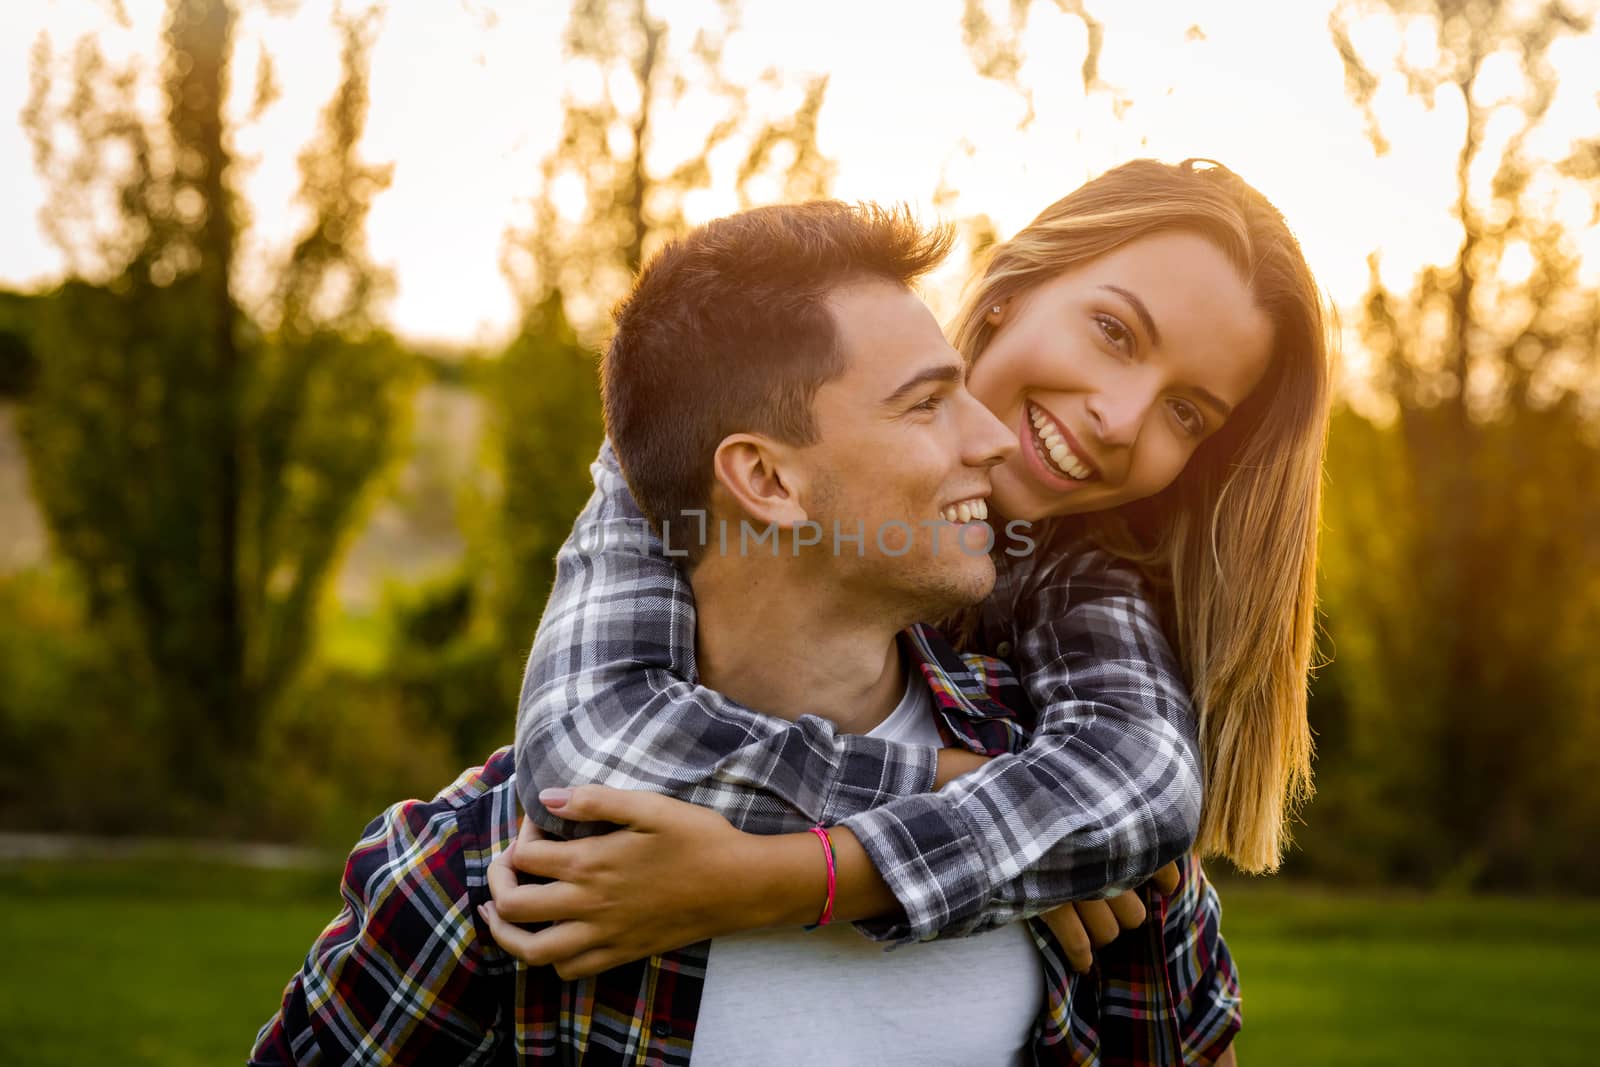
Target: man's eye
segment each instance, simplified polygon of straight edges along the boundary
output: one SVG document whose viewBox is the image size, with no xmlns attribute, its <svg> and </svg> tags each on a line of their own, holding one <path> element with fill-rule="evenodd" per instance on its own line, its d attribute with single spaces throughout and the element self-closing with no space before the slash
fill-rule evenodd
<svg viewBox="0 0 1600 1067">
<path fill-rule="evenodd" d="M 911 411 L 931 412 L 937 410 L 942 401 L 941 397 L 937 395 L 933 395 L 923 400 L 912 407 Z"/>
<path fill-rule="evenodd" d="M 1191 436 L 1199 436 L 1205 431 L 1205 420 L 1203 415 L 1195 405 L 1183 400 L 1175 400 L 1172 405 L 1175 416 L 1184 432 Z"/>
<path fill-rule="evenodd" d="M 1113 316 L 1104 314 L 1095 315 L 1095 321 L 1103 337 L 1114 346 L 1125 353 L 1131 348 L 1133 338 L 1130 330 L 1119 320 Z"/>
</svg>

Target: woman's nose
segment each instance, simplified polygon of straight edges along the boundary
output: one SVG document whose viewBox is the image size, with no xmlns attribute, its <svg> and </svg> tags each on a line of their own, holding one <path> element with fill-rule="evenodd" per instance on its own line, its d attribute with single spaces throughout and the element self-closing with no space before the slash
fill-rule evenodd
<svg viewBox="0 0 1600 1067">
<path fill-rule="evenodd" d="M 1136 441 L 1141 427 L 1154 402 L 1153 391 L 1141 388 L 1127 388 L 1114 392 L 1103 392 L 1091 395 L 1085 404 L 1093 424 L 1093 429 L 1103 444 L 1109 447 L 1128 447 Z"/>
</svg>

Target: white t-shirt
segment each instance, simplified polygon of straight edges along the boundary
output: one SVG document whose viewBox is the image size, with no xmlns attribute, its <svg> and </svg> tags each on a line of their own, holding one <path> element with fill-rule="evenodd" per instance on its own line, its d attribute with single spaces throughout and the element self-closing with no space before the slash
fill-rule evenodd
<svg viewBox="0 0 1600 1067">
<path fill-rule="evenodd" d="M 1044 976 L 1036 946 L 1021 922 L 976 936 L 906 945 L 889 951 L 842 923 L 809 931 L 796 929 L 766 930 L 713 940 L 691 1056 L 692 1067 L 744 1067 L 754 1064 L 888 1067 L 893 1064 L 974 1067 L 1025 1063 L 1035 1023 L 1043 1007 Z M 921 676 L 913 673 L 903 699 L 889 717 L 867 736 L 940 747 L 932 696 Z"/>
</svg>

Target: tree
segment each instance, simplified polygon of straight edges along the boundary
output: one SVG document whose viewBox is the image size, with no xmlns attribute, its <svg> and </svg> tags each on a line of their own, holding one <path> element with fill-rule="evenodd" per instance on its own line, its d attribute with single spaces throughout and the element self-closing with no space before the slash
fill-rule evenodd
<svg viewBox="0 0 1600 1067">
<path fill-rule="evenodd" d="M 1024 36 L 1032 9 L 1039 0 L 1009 0 L 1005 24 L 997 24 L 984 0 L 964 0 L 962 22 L 963 42 L 976 71 L 983 77 L 1005 84 L 1021 95 L 1028 107 L 1018 128 L 1028 127 L 1035 117 L 1033 90 L 1021 81 L 1021 70 L 1025 59 Z M 1104 41 L 1104 26 L 1088 9 L 1083 0 L 1050 0 L 1058 11 L 1076 18 L 1083 26 L 1086 38 L 1084 58 L 1081 65 L 1081 77 L 1085 93 L 1109 93 L 1115 113 L 1121 118 L 1132 104 L 1131 96 L 1112 86 L 1101 77 L 1100 62 Z"/>
<path fill-rule="evenodd" d="M 344 77 L 323 117 L 322 135 L 301 155 L 302 195 L 312 219 L 280 267 L 272 296 L 253 318 L 240 304 L 236 254 L 245 220 L 232 184 L 231 120 L 226 111 L 236 12 L 229 0 L 169 0 L 163 37 L 161 122 L 152 122 L 138 109 L 139 69 L 110 69 L 92 38 L 81 40 L 65 78 L 44 39 L 35 50 L 32 97 L 23 118 L 52 196 L 42 221 L 77 275 L 50 299 L 32 341 L 40 369 L 22 421 L 34 487 L 59 553 L 82 576 L 93 627 L 126 655 L 133 706 L 142 707 L 199 807 L 226 797 L 255 743 L 262 719 L 304 658 L 318 596 L 363 490 L 390 450 L 405 372 L 398 348 L 372 326 L 369 309 L 383 279 L 364 258 L 363 219 L 386 174 L 360 164 L 355 153 L 366 114 L 366 57 L 373 27 L 372 14 L 335 16 L 344 44 Z"/>
<path fill-rule="evenodd" d="M 1370 842 L 1390 874 L 1470 885 L 1507 885 L 1566 877 L 1596 885 L 1578 819 L 1595 815 L 1594 760 L 1574 739 L 1597 737 L 1594 669 L 1572 638 L 1600 621 L 1600 461 L 1593 418 L 1600 347 L 1600 295 L 1581 281 L 1576 244 L 1554 205 L 1562 188 L 1595 188 L 1594 141 L 1552 158 L 1537 147 L 1560 86 L 1551 51 L 1562 37 L 1590 32 L 1592 18 L 1558 2 L 1530 5 L 1490 0 L 1345 0 L 1329 21 L 1353 101 L 1363 110 L 1375 152 L 1388 150 L 1375 102 L 1387 70 L 1430 107 L 1447 96 L 1461 115 L 1451 208 L 1460 241 L 1448 262 L 1424 269 L 1406 294 L 1387 289 L 1372 258 L 1372 282 L 1356 325 L 1376 364 L 1376 386 L 1393 405 L 1393 423 L 1366 428 L 1346 412 L 1333 434 L 1326 585 L 1335 663 L 1323 689 L 1337 692 L 1338 733 L 1321 724 L 1325 786 L 1316 816 Z M 1385 63 L 1351 29 L 1364 16 L 1387 19 L 1407 44 Z"/>
<path fill-rule="evenodd" d="M 768 70 L 753 87 L 733 83 L 723 69 L 724 49 L 738 29 L 738 3 L 718 0 L 713 21 L 682 47 L 642 0 L 574 0 L 565 42 L 573 77 L 600 87 L 588 96 L 569 90 L 559 145 L 544 161 L 531 226 L 508 237 L 506 267 L 524 309 L 521 329 L 492 371 L 491 414 L 500 485 L 490 554 L 493 610 L 505 646 L 506 685 L 513 693 L 552 578 L 554 556 L 591 489 L 587 469 L 603 435 L 592 345 L 604 329 L 603 314 L 622 295 L 652 249 L 687 226 L 685 198 L 717 182 L 713 158 L 725 147 L 737 161 L 729 184 L 747 207 L 763 187 L 785 201 L 825 196 L 834 169 L 816 146 L 817 119 L 825 96 L 826 78 L 813 78 L 798 87 L 790 104 L 752 98 L 784 97 L 782 79 Z M 684 136 L 683 110 L 687 100 L 710 117 L 693 136 Z M 561 191 L 576 191 L 581 208 L 562 213 Z"/>
</svg>

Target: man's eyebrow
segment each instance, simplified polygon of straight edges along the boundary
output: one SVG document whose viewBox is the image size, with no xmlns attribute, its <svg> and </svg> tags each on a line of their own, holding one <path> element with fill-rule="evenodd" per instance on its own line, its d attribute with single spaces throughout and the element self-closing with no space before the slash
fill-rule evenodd
<svg viewBox="0 0 1600 1067">
<path fill-rule="evenodd" d="M 905 381 L 882 401 L 884 406 L 894 406 L 906 399 L 909 394 L 930 383 L 962 383 L 966 376 L 966 364 L 951 362 L 924 368 Z"/>
<path fill-rule="evenodd" d="M 1101 288 L 1115 293 L 1122 297 L 1132 308 L 1152 340 L 1153 345 L 1158 346 L 1162 343 L 1159 330 L 1145 304 L 1133 292 L 1118 286 L 1104 284 Z"/>
</svg>

